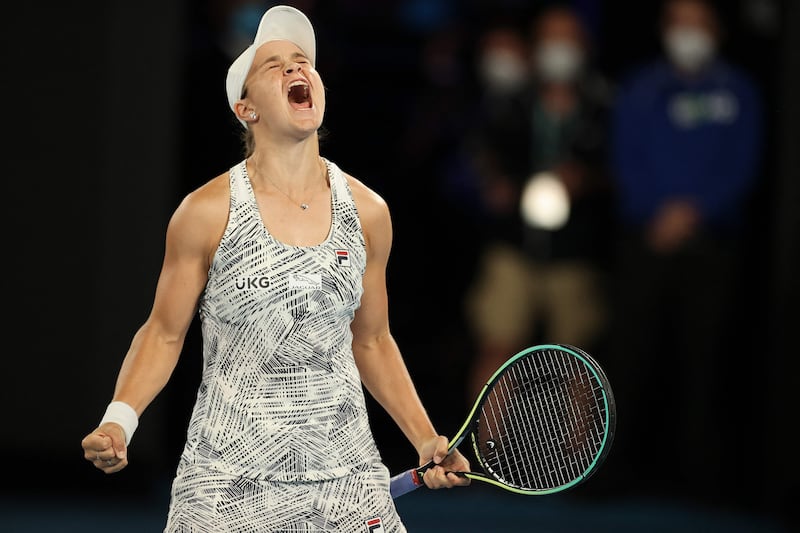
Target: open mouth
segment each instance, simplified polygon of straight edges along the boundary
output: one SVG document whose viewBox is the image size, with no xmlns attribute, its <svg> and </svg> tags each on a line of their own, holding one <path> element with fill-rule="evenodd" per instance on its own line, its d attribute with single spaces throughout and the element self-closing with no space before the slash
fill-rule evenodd
<svg viewBox="0 0 800 533">
<path fill-rule="evenodd" d="M 291 105 L 294 109 L 310 109 L 312 106 L 312 102 L 309 84 L 301 80 L 296 80 L 289 85 L 288 98 Z"/>
</svg>

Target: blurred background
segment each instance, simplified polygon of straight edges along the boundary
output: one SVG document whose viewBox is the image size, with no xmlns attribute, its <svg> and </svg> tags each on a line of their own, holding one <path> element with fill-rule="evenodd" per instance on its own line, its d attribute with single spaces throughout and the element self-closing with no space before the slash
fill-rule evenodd
<svg viewBox="0 0 800 533">
<path fill-rule="evenodd" d="M 412 532 L 443 525 L 464 531 L 789 531 L 796 528 L 798 399 L 800 350 L 796 345 L 800 227 L 800 4 L 787 0 L 734 0 L 715 3 L 716 19 L 693 11 L 671 13 L 670 24 L 683 31 L 666 36 L 661 2 L 574 0 L 548 19 L 552 2 L 503 0 L 308 1 L 288 2 L 306 13 L 317 29 L 318 68 L 328 89 L 323 154 L 382 194 L 393 212 L 395 243 L 388 276 L 392 327 L 424 402 L 440 432 L 455 434 L 488 367 L 532 343 L 565 342 L 582 345 L 605 367 L 618 398 L 618 433 L 610 457 L 589 482 L 561 496 L 533 498 L 502 494 L 495 487 L 413 493 L 397 503 Z M 237 0 L 14 2 L 2 17 L 6 247 L 3 286 L 6 297 L 0 449 L 8 462 L 0 496 L 0 531 L 160 531 L 201 369 L 199 330 L 194 324 L 173 379 L 142 418 L 125 471 L 106 477 L 83 459 L 80 441 L 97 423 L 112 395 L 116 373 L 133 334 L 149 313 L 168 217 L 184 195 L 242 159 L 241 133 L 226 103 L 224 80 L 228 64 L 251 40 L 261 14 L 272 2 Z M 413 451 L 387 416 L 370 400 L 375 437 L 392 472 L 416 462 Z M 521 200 L 544 171 L 551 180 L 536 199 Z M 659 58 L 665 52 L 691 76 L 672 75 Z M 717 59 L 731 66 L 702 75 L 703 64 Z"/>
</svg>

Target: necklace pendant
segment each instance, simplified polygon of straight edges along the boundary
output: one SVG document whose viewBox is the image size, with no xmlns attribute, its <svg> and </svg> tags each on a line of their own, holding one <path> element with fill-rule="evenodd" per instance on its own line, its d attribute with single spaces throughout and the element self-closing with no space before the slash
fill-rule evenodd
<svg viewBox="0 0 800 533">
<path fill-rule="evenodd" d="M 309 205 L 305 203 L 301 203 L 300 205 L 301 209 L 306 210 L 308 209 Z"/>
</svg>

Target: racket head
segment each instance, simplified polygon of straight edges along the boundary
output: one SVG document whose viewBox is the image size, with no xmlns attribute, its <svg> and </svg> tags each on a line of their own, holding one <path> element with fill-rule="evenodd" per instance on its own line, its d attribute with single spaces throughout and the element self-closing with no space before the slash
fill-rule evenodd
<svg viewBox="0 0 800 533">
<path fill-rule="evenodd" d="M 564 491 L 579 485 L 595 472 L 610 451 L 616 424 L 616 406 L 608 378 L 598 363 L 584 350 L 567 344 L 547 344 L 530 347 L 516 354 L 495 372 L 482 389 L 468 420 L 469 429 L 460 433 L 469 433 L 475 455 L 485 474 L 467 473 L 468 477 L 491 483 L 510 491 L 523 494 L 550 494 Z"/>
</svg>

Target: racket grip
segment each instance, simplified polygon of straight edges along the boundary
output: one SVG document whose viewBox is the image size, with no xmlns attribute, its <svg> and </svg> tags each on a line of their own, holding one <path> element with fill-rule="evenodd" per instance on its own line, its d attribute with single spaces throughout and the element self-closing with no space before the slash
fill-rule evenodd
<svg viewBox="0 0 800 533">
<path fill-rule="evenodd" d="M 425 484 L 415 468 L 413 468 L 394 476 L 390 480 L 390 493 L 393 499 L 413 491 Z"/>
</svg>

